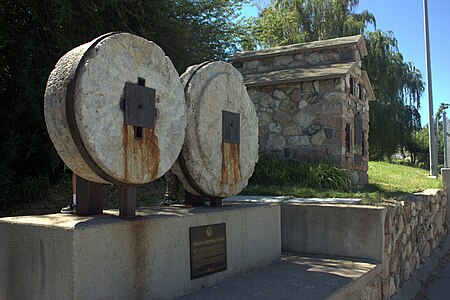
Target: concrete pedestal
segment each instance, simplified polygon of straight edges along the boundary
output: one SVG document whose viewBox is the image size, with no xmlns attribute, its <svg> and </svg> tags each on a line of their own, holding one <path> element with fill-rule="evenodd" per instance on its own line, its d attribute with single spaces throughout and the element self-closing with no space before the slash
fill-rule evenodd
<svg viewBox="0 0 450 300">
<path fill-rule="evenodd" d="M 226 278 L 239 273 L 269 264 L 280 257 L 281 252 L 280 227 L 280 206 L 275 204 L 262 205 L 233 205 L 220 208 L 194 208 L 172 207 L 137 210 L 139 217 L 129 220 L 119 219 L 116 211 L 106 211 L 107 215 L 84 217 L 60 214 L 39 216 L 13 217 L 0 219 L 0 291 L 0 299 L 156 299 L 163 298 L 168 299 L 184 295 L 200 288 L 213 285 Z M 227 270 L 200 278 L 191 280 L 190 269 L 189 227 L 226 223 Z"/>
</svg>

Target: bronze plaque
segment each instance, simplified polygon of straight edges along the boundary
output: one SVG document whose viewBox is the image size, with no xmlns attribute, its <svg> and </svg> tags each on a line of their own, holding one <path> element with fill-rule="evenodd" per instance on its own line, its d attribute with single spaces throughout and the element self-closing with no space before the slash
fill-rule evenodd
<svg viewBox="0 0 450 300">
<path fill-rule="evenodd" d="M 226 238 L 226 226 L 224 222 L 220 224 L 208 225 L 204 226 L 194 227 L 189 228 L 190 240 L 190 257 L 191 279 L 194 279 L 216 273 L 227 269 Z"/>
</svg>

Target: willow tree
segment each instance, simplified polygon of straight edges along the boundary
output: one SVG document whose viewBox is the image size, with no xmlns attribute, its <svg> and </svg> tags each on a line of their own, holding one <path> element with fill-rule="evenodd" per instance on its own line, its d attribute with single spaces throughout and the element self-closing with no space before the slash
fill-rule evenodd
<svg viewBox="0 0 450 300">
<path fill-rule="evenodd" d="M 360 13 L 356 13 L 355 10 L 359 3 L 359 0 L 271 0 L 266 7 L 260 9 L 259 18 L 253 18 L 249 20 L 249 34 L 243 40 L 243 45 L 246 50 L 253 50 L 252 48 L 260 47 L 264 48 L 268 47 L 320 40 L 358 34 L 362 34 L 369 23 L 375 25 L 375 19 L 373 15 L 366 10 Z"/>
<path fill-rule="evenodd" d="M 420 128 L 420 116 L 418 110 L 420 106 L 420 97 L 424 90 L 421 73 L 416 69 L 412 63 L 404 62 L 403 57 L 398 48 L 397 42 L 392 33 L 385 33 L 380 31 L 366 32 L 367 26 L 371 24 L 376 27 L 375 16 L 366 10 L 359 13 L 355 11 L 359 4 L 359 0 L 270 0 L 266 6 L 260 10 L 259 17 L 248 20 L 247 35 L 241 39 L 244 50 L 252 50 L 289 44 L 334 38 L 364 33 L 368 50 L 368 57 L 364 64 L 364 68 L 368 71 L 375 93 L 377 101 L 371 104 L 370 111 L 370 131 L 369 136 L 372 159 L 383 159 L 403 149 L 410 141 L 412 134 Z"/>
<path fill-rule="evenodd" d="M 398 44 L 391 31 L 387 33 L 379 31 L 365 33 L 366 43 L 369 54 L 363 65 L 368 70 L 369 76 L 372 82 L 377 99 L 370 107 L 371 126 L 370 131 L 371 157 L 375 159 L 387 158 L 395 152 L 403 150 L 406 145 L 410 143 L 412 134 L 420 129 L 420 115 L 418 111 L 420 107 L 420 97 L 424 90 L 421 72 L 410 62 L 404 62 L 403 57 L 398 48 Z"/>
</svg>

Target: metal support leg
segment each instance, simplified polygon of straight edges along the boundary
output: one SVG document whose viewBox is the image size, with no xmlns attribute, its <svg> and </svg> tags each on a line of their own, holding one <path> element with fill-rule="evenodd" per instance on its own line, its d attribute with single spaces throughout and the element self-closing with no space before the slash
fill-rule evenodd
<svg viewBox="0 0 450 300">
<path fill-rule="evenodd" d="M 122 185 L 124 186 L 119 186 L 119 197 L 120 205 L 119 216 L 121 217 L 128 218 L 135 217 L 136 210 L 137 188 L 136 186 L 126 186 Z"/>
<path fill-rule="evenodd" d="M 103 185 L 98 183 L 91 182 L 76 175 L 76 198 L 77 196 L 76 213 L 78 215 L 94 215 L 103 213 Z"/>
<path fill-rule="evenodd" d="M 185 192 L 185 205 L 193 206 L 194 207 L 205 206 L 205 198 L 204 196 L 200 196 L 194 195 L 186 191 Z"/>
<path fill-rule="evenodd" d="M 213 207 L 218 207 L 222 206 L 222 198 L 216 197 L 218 198 L 211 198 L 210 201 L 210 206 Z"/>
</svg>

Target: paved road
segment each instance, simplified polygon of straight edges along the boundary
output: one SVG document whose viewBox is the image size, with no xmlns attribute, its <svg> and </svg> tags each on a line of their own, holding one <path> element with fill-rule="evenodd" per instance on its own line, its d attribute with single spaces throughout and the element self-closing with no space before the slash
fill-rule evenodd
<svg viewBox="0 0 450 300">
<path fill-rule="evenodd" d="M 426 298 L 424 299 L 435 300 L 446 300 L 450 299 L 450 262 L 447 263 L 447 264 L 439 274 L 438 274 L 436 279 L 431 285 L 427 292 Z"/>
</svg>

